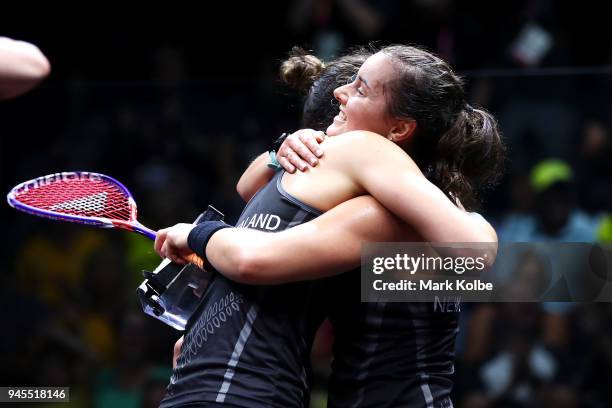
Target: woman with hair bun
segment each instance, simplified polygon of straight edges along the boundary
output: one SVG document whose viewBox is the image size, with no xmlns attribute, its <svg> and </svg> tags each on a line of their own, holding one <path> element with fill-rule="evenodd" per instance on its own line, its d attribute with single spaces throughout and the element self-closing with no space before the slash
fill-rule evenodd
<svg viewBox="0 0 612 408">
<path fill-rule="evenodd" d="M 195 226 L 182 223 L 159 232 L 155 247 L 159 254 L 178 262 L 196 261 L 221 273 L 212 281 L 199 310 L 189 322 L 178 363 L 163 406 L 189 402 L 222 402 L 242 406 L 306 406 L 309 382 L 308 361 L 313 334 L 325 315 L 329 317 L 335 329 L 334 358 L 328 406 L 450 406 L 455 338 L 458 326 L 457 312 L 445 313 L 426 303 L 360 303 L 359 266 L 362 242 L 380 241 L 497 242 L 494 230 L 482 218 L 474 217 L 462 208 L 473 209 L 477 187 L 494 179 L 504 150 L 494 119 L 485 111 L 468 106 L 461 81 L 443 60 L 416 47 L 388 46 L 368 57 L 349 84 L 339 80 L 351 70 L 330 64 L 303 83 L 313 81 L 306 98 L 303 121 L 308 125 L 326 117 L 313 112 L 336 113 L 320 148 L 325 152 L 317 166 L 294 174 L 270 170 L 260 156 L 247 171 L 237 186 L 243 198 L 250 199 L 235 229 L 214 221 Z M 215 311 L 229 303 L 235 311 L 222 322 L 204 331 Z M 313 130 L 301 130 L 290 137 L 312 146 Z M 286 167 L 289 159 L 301 166 L 288 148 L 286 140 L 278 160 Z M 325 90 L 331 85 L 340 110 L 325 100 Z"/>
</svg>

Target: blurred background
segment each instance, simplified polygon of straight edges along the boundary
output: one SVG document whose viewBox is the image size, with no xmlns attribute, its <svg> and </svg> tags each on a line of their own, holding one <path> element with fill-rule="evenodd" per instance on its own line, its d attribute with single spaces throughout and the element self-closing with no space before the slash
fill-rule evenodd
<svg viewBox="0 0 612 408">
<path fill-rule="evenodd" d="M 526 0 L 509 2 L 433 0 L 294 0 L 277 4 L 254 2 L 209 8 L 160 10 L 154 17 L 141 13 L 127 14 L 123 8 L 69 11 L 76 17 L 53 18 L 43 10 L 5 13 L 0 17 L 0 35 L 35 43 L 51 62 L 52 74 L 40 87 L 18 98 L 0 103 L 0 185 L 5 193 L 19 182 L 58 171 L 87 170 L 108 174 L 123 182 L 135 195 L 142 223 L 155 229 L 191 220 L 211 202 L 234 221 L 244 205 L 235 191 L 236 181 L 249 162 L 283 132 L 299 129 L 300 98 L 278 80 L 278 66 L 293 45 L 301 45 L 327 60 L 351 45 L 405 43 L 421 44 L 448 60 L 467 80 L 471 103 L 492 110 L 498 119 L 509 149 L 507 171 L 500 186 L 484 195 L 482 214 L 496 226 L 501 242 L 612 242 L 612 39 L 605 2 Z M 5 205 L 0 207 L 4 228 L 0 269 L 1 385 L 71 386 L 71 407 L 157 407 L 170 375 L 173 343 L 181 334 L 142 313 L 134 290 L 142 280 L 141 269 L 152 269 L 159 261 L 149 240 L 137 235 L 52 222 L 20 214 Z M 604 303 L 464 304 L 457 347 L 455 405 L 459 407 L 612 407 L 609 385 L 612 377 L 612 305 Z M 323 326 L 312 356 L 317 377 L 312 406 L 325 406 L 325 380 L 330 358 L 331 327 Z M 543 267 L 539 257 L 523 256 L 515 267 L 527 273 Z"/>
</svg>

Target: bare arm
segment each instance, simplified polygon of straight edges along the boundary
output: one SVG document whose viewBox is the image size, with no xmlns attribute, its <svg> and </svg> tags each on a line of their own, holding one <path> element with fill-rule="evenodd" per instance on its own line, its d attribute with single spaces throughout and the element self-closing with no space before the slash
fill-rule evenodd
<svg viewBox="0 0 612 408">
<path fill-rule="evenodd" d="M 295 172 L 295 165 L 302 171 L 306 171 L 308 165 L 315 166 L 318 164 L 318 157 L 322 157 L 323 153 L 318 144 L 324 140 L 324 134 L 310 129 L 302 129 L 290 135 L 289 135 L 279 150 L 277 157 L 279 162 L 285 170 L 291 173 Z M 255 193 L 269 181 L 274 174 L 274 170 L 268 167 L 269 159 L 269 155 L 267 151 L 256 158 L 242 175 L 237 184 L 237 191 L 241 197 L 245 202 L 249 201 Z"/>
<path fill-rule="evenodd" d="M 269 233 L 256 230 L 232 228 L 223 229 L 213 234 L 206 248 L 206 255 L 210 263 L 221 273 L 235 281 L 251 284 L 273 284 L 320 278 L 337 274 L 359 266 L 360 262 L 362 244 L 371 241 L 403 241 L 420 240 L 417 235 L 370 196 L 361 196 L 342 203 L 314 220 L 277 233 Z M 162 256 L 169 257 L 176 262 L 197 262 L 192 251 L 187 246 L 187 235 L 193 226 L 188 224 L 179 224 L 173 227 L 159 231 L 155 245 L 157 252 Z"/>
<path fill-rule="evenodd" d="M 18 41 L 5 37 L 0 37 L 0 100 L 10 99 L 22 94 L 33 88 L 45 78 L 49 75 L 51 67 L 48 60 L 43 54 L 35 45 L 22 41 Z"/>
<path fill-rule="evenodd" d="M 267 151 L 256 158 L 249 166 L 242 175 L 239 180 L 236 188 L 238 193 L 243 200 L 247 202 L 251 199 L 253 195 L 271 179 L 274 174 L 274 170 L 266 166 L 270 158 Z"/>
<path fill-rule="evenodd" d="M 174 346 L 173 349 L 173 353 L 172 366 L 174 370 L 177 366 L 178 359 L 180 355 L 181 348 L 184 340 L 184 336 L 182 336 L 176 341 Z"/>
<path fill-rule="evenodd" d="M 331 154 L 331 160 L 344 157 L 341 165 L 343 170 L 352 172 L 351 177 L 358 179 L 364 190 L 371 194 L 378 194 L 380 201 L 391 205 L 389 209 L 418 231 L 428 242 L 487 242 L 496 243 L 498 239 L 495 230 L 487 221 L 479 217 L 474 217 L 466 213 L 460 202 L 455 206 L 437 187 L 423 177 L 421 172 L 409 156 L 396 145 L 375 134 L 368 132 L 351 132 L 353 135 L 344 135 L 327 139 L 323 148 Z M 291 135 L 282 146 L 278 153 L 279 161 L 288 172 L 293 173 L 296 166 L 303 172 L 308 162 L 324 155 L 318 144 L 323 141 L 320 133 L 309 130 L 301 130 Z M 401 183 L 396 186 L 396 177 L 400 178 Z M 387 154 L 392 154 L 391 160 L 387 160 Z"/>
<path fill-rule="evenodd" d="M 350 144 L 353 148 L 351 156 L 344 154 L 339 165 L 366 191 L 373 196 L 386 208 L 412 227 L 428 242 L 497 242 L 497 236 L 490 224 L 470 215 L 452 203 L 444 193 L 424 177 L 416 165 L 403 150 L 393 143 L 377 135 L 367 132 L 355 132 L 355 136 L 344 139 L 336 138 L 335 143 L 329 145 L 329 156 L 333 158 L 333 150 L 346 148 Z"/>
</svg>

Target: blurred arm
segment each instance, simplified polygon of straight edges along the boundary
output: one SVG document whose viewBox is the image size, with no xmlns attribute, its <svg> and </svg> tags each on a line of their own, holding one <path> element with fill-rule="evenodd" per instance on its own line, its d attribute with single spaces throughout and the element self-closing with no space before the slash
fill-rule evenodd
<svg viewBox="0 0 612 408">
<path fill-rule="evenodd" d="M 51 70 L 49 61 L 35 45 L 22 41 L 18 41 L 5 37 L 0 37 L 0 100 L 10 99 L 20 95 L 32 89 L 48 76 Z"/>
<path fill-rule="evenodd" d="M 253 161 L 241 176 L 236 187 L 238 193 L 245 202 L 248 202 L 256 192 L 268 182 L 274 176 L 274 170 L 268 167 L 267 164 L 269 160 L 269 156 L 268 152 L 264 152 Z"/>
</svg>

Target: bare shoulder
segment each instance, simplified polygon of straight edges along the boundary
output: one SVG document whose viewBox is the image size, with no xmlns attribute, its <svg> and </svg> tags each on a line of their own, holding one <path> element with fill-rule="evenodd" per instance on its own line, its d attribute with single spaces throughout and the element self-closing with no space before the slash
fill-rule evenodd
<svg viewBox="0 0 612 408">
<path fill-rule="evenodd" d="M 371 145 L 378 145 L 382 146 L 387 145 L 395 146 L 395 144 L 391 142 L 384 137 L 376 133 L 368 131 L 357 130 L 344 133 L 336 136 L 326 137 L 322 145 L 331 148 L 336 148 L 350 144 L 352 145 L 357 144 L 357 147 L 368 144 Z"/>
<path fill-rule="evenodd" d="M 395 143 L 376 133 L 360 130 L 347 132 L 333 137 L 327 137 L 321 145 L 325 153 L 327 160 L 339 163 L 349 160 L 353 163 L 357 162 L 362 164 L 395 163 L 410 167 L 412 169 L 418 169 L 417 165 L 407 153 Z"/>
</svg>

